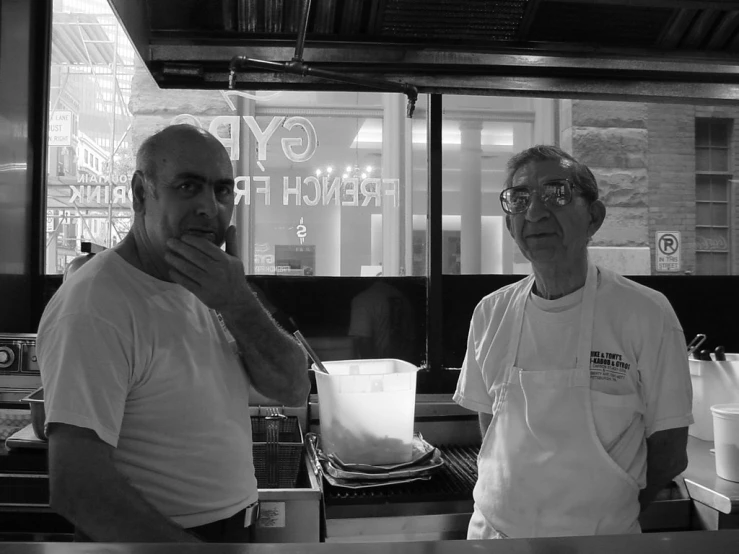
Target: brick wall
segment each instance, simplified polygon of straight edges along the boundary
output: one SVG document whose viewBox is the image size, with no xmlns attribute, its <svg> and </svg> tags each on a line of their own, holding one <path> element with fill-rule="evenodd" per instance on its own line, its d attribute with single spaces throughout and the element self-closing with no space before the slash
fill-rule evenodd
<svg viewBox="0 0 739 554">
<path fill-rule="evenodd" d="M 648 108 L 647 125 L 649 136 L 648 167 L 649 189 L 648 201 L 649 209 L 649 244 L 651 253 L 655 253 L 655 231 L 680 231 L 682 240 L 681 253 L 682 271 L 695 272 L 695 107 L 690 105 L 650 104 Z M 661 274 L 654 270 L 653 274 Z"/>
</svg>

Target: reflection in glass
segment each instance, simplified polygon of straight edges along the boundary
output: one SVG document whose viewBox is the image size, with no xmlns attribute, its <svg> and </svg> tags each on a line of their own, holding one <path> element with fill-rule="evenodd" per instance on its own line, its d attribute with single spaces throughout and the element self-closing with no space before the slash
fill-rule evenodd
<svg viewBox="0 0 739 554">
<path fill-rule="evenodd" d="M 407 297 L 394 286 L 384 281 L 375 281 L 351 300 L 350 322 L 347 334 L 355 338 L 357 351 L 360 358 L 391 358 L 407 360 L 412 359 L 415 342 L 416 324 L 413 308 Z"/>
</svg>

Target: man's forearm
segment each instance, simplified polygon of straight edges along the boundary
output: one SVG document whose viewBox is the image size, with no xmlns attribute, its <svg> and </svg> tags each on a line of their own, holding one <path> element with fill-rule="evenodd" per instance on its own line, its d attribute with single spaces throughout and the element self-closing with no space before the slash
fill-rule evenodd
<svg viewBox="0 0 739 554">
<path fill-rule="evenodd" d="M 686 427 L 660 431 L 647 438 L 647 464 L 646 487 L 640 491 L 639 498 L 641 510 L 645 510 L 661 491 L 686 469 L 688 461 L 686 448 L 688 432 Z"/>
<path fill-rule="evenodd" d="M 310 384 L 307 373 L 307 361 L 304 351 L 296 340 L 279 327 L 255 297 L 252 303 L 233 306 L 221 313 L 228 328 L 238 344 L 242 359 L 252 384 L 264 395 L 289 405 L 298 405 L 304 402 L 309 392 Z"/>
<path fill-rule="evenodd" d="M 643 512 L 655 499 L 661 491 L 673 481 L 674 477 L 670 478 L 663 478 L 652 482 L 648 482 L 645 488 L 640 490 L 639 497 L 640 510 Z"/>
<path fill-rule="evenodd" d="M 99 468 L 73 478 L 74 486 L 52 483 L 52 508 L 70 521 L 84 533 L 97 542 L 201 542 L 178 525 L 163 515 L 146 501 L 136 489 L 115 469 Z M 65 476 L 68 481 L 70 476 Z"/>
</svg>

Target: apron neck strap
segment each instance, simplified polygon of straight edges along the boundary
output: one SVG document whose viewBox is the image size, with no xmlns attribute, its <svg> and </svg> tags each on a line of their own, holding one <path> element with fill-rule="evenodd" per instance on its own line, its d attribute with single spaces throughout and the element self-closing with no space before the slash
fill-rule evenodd
<svg viewBox="0 0 739 554">
<path fill-rule="evenodd" d="M 581 312 L 576 361 L 576 366 L 578 370 L 578 380 L 589 381 L 590 354 L 592 349 L 592 339 L 594 322 L 595 302 L 597 289 L 598 275 L 597 267 L 588 260 L 588 268 L 581 306 Z M 521 339 L 523 327 L 523 320 L 527 301 L 533 289 L 535 281 L 533 273 L 525 279 L 518 294 L 514 296 L 511 307 L 513 319 L 512 324 L 513 335 L 505 362 L 505 367 L 514 366 Z"/>
</svg>

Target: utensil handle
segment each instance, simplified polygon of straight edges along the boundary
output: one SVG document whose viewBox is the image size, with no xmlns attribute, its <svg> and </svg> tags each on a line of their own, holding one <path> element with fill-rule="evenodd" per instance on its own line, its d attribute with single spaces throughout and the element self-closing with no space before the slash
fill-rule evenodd
<svg viewBox="0 0 739 554">
<path fill-rule="evenodd" d="M 690 354 L 698 348 L 706 339 L 706 334 L 697 334 L 695 338 L 687 345 L 688 354 Z"/>
<path fill-rule="evenodd" d="M 312 359 L 319 370 L 323 373 L 327 374 L 329 373 L 308 342 L 299 330 L 297 330 L 292 334 L 296 337 Z"/>
</svg>

